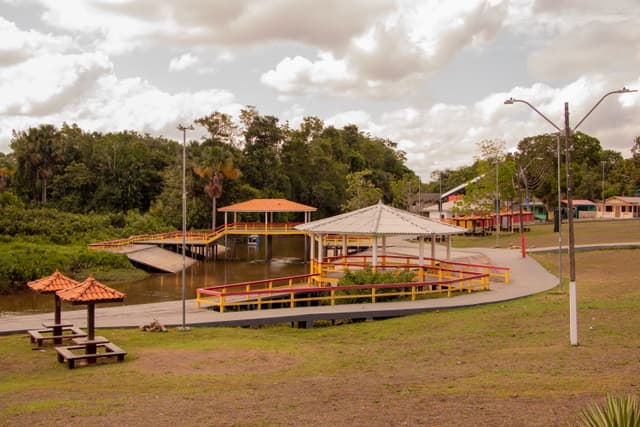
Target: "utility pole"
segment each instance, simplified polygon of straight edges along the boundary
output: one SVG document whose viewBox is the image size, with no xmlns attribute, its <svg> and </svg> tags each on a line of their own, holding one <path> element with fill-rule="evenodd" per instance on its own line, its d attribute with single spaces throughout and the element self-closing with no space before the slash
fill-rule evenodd
<svg viewBox="0 0 640 427">
<path fill-rule="evenodd" d="M 575 266 L 575 247 L 574 224 L 573 197 L 573 180 L 571 164 L 573 145 L 571 141 L 571 130 L 569 124 L 569 109 L 568 102 L 565 102 L 564 109 L 565 129 L 564 127 L 565 139 L 566 162 L 567 196 L 569 247 L 570 281 L 569 285 L 570 299 L 570 339 L 571 345 L 578 346 L 577 317 L 576 277 Z"/>
<path fill-rule="evenodd" d="M 182 183 L 182 273 L 181 277 L 182 293 L 182 325 L 180 330 L 185 331 L 190 329 L 186 325 L 186 130 L 194 130 L 192 125 L 186 127 L 181 124 L 176 128 L 183 132 Z"/>
</svg>

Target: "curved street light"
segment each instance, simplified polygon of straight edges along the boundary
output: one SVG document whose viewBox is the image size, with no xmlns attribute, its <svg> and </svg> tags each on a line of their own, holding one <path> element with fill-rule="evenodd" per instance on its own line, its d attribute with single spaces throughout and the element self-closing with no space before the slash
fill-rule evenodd
<svg viewBox="0 0 640 427">
<path fill-rule="evenodd" d="M 571 345 L 578 346 L 577 319 L 576 295 L 575 256 L 575 245 L 573 219 L 573 197 L 572 193 L 573 181 L 571 169 L 571 154 L 572 148 L 570 136 L 571 132 L 576 130 L 604 99 L 610 95 L 637 92 L 637 90 L 633 90 L 623 87 L 623 89 L 611 91 L 602 96 L 600 99 L 578 123 L 572 130 L 569 125 L 569 112 L 568 101 L 564 105 L 564 129 L 562 129 L 527 101 L 519 99 L 510 98 L 504 101 L 504 104 L 524 103 L 537 113 L 557 130 L 564 134 L 565 139 L 566 163 L 567 197 L 568 220 L 569 232 L 569 252 L 570 274 L 570 337 Z M 560 283 L 562 283 L 562 277 L 560 277 Z"/>
</svg>

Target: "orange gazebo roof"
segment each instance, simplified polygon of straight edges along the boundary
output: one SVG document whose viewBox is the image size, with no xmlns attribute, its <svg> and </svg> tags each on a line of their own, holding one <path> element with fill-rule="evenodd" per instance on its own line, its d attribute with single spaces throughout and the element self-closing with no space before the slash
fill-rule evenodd
<svg viewBox="0 0 640 427">
<path fill-rule="evenodd" d="M 254 199 L 223 207 L 217 210 L 224 212 L 312 212 L 317 210 L 317 208 L 295 202 L 285 199 Z"/>
<path fill-rule="evenodd" d="M 80 304 L 123 301 L 126 295 L 123 293 L 100 283 L 91 275 L 76 287 L 61 290 L 56 293 L 61 299 L 76 304 Z"/>
<path fill-rule="evenodd" d="M 57 269 L 56 269 L 54 273 L 49 276 L 26 283 L 32 289 L 41 293 L 52 293 L 61 290 L 77 286 L 81 283 L 64 275 Z"/>
</svg>

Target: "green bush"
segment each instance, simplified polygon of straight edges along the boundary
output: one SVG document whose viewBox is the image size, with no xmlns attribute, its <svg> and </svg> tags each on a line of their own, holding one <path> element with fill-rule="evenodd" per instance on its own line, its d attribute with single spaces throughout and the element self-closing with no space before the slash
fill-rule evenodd
<svg viewBox="0 0 640 427">
<path fill-rule="evenodd" d="M 84 271 L 92 269 L 133 269 L 125 255 L 106 252 L 98 252 L 90 251 L 83 245 L 57 245 L 49 243 L 29 241 L 22 239 L 15 239 L 7 243 L 0 243 L 0 293 L 6 293 L 24 289 L 27 282 L 51 274 L 56 268 L 73 277 Z"/>
<path fill-rule="evenodd" d="M 590 406 L 581 413 L 579 419 L 579 425 L 587 427 L 640 427 L 640 408 L 638 404 L 638 400 L 632 396 L 620 397 L 616 398 L 608 395 L 604 407 L 594 404 Z"/>
<path fill-rule="evenodd" d="M 126 214 L 73 214 L 49 208 L 25 208 L 20 206 L 9 205 L 0 207 L 0 228 L 4 234 L 14 237 L 31 237 L 35 236 L 53 243 L 62 245 L 71 244 L 87 244 L 92 242 L 123 238 L 137 234 L 162 232 L 172 230 L 160 218 L 132 211 Z"/>
<path fill-rule="evenodd" d="M 415 274 L 410 271 L 404 271 L 400 270 L 389 272 L 374 270 L 370 266 L 366 266 L 363 270 L 346 270 L 342 278 L 338 281 L 338 286 L 348 286 L 359 285 L 380 284 L 406 283 L 415 281 Z M 386 297 L 381 294 L 399 292 L 402 288 L 382 288 L 376 290 L 376 301 L 382 302 L 391 300 L 398 297 Z M 358 303 L 364 302 L 362 298 L 345 298 L 337 301 L 347 304 Z M 337 295 L 358 295 L 364 292 L 357 290 L 343 290 L 337 292 Z"/>
</svg>

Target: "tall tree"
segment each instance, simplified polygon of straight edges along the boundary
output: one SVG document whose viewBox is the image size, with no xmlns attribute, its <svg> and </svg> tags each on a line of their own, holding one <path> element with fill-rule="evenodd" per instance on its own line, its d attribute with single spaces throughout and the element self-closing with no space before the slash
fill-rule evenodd
<svg viewBox="0 0 640 427">
<path fill-rule="evenodd" d="M 207 180 L 204 189 L 205 193 L 212 199 L 211 212 L 211 224 L 212 230 L 216 230 L 217 199 L 221 197 L 223 189 L 223 178 L 234 180 L 239 178 L 241 174 L 240 169 L 235 166 L 233 158 L 230 152 L 220 147 L 211 147 L 199 160 L 200 163 L 194 166 L 194 171 L 198 176 Z"/>
<path fill-rule="evenodd" d="M 347 212 L 370 206 L 382 200 L 383 192 L 372 183 L 369 179 L 371 171 L 366 169 L 362 171 L 352 173 L 347 176 L 347 195 L 348 199 L 342 207 L 343 211 Z"/>
<path fill-rule="evenodd" d="M 209 134 L 209 138 L 202 143 L 200 153 L 193 168 L 196 175 L 207 180 L 203 190 L 211 199 L 211 224 L 212 230 L 216 230 L 217 199 L 221 197 L 223 192 L 223 179 L 235 180 L 241 176 L 240 170 L 235 164 L 234 157 L 238 157 L 239 153 L 233 144 L 237 129 L 230 116 L 219 112 L 215 112 L 207 116 L 195 120 L 196 123 L 205 127 Z"/>
<path fill-rule="evenodd" d="M 455 210 L 462 214 L 468 214 L 475 213 L 484 214 L 495 212 L 501 200 L 507 200 L 512 197 L 513 189 L 512 181 L 513 159 L 505 155 L 505 142 L 501 140 L 483 140 L 478 143 L 480 153 L 477 159 L 479 179 L 467 186 L 464 199 L 457 202 Z"/>
<path fill-rule="evenodd" d="M 53 175 L 54 167 L 61 157 L 60 135 L 58 131 L 53 125 L 45 124 L 23 131 L 13 133 L 13 138 L 10 145 L 14 152 L 18 166 L 17 181 L 18 186 L 31 192 L 31 200 L 47 204 L 47 183 Z"/>
<path fill-rule="evenodd" d="M 257 189 L 261 189 L 264 196 L 269 197 L 281 197 L 290 193 L 290 187 L 286 175 L 282 173 L 280 154 L 280 147 L 284 142 L 286 134 L 280 126 L 276 117 L 260 115 L 253 107 L 241 111 L 241 120 L 243 125 L 244 145 L 243 153 L 244 157 L 241 167 L 246 183 Z"/>
</svg>

